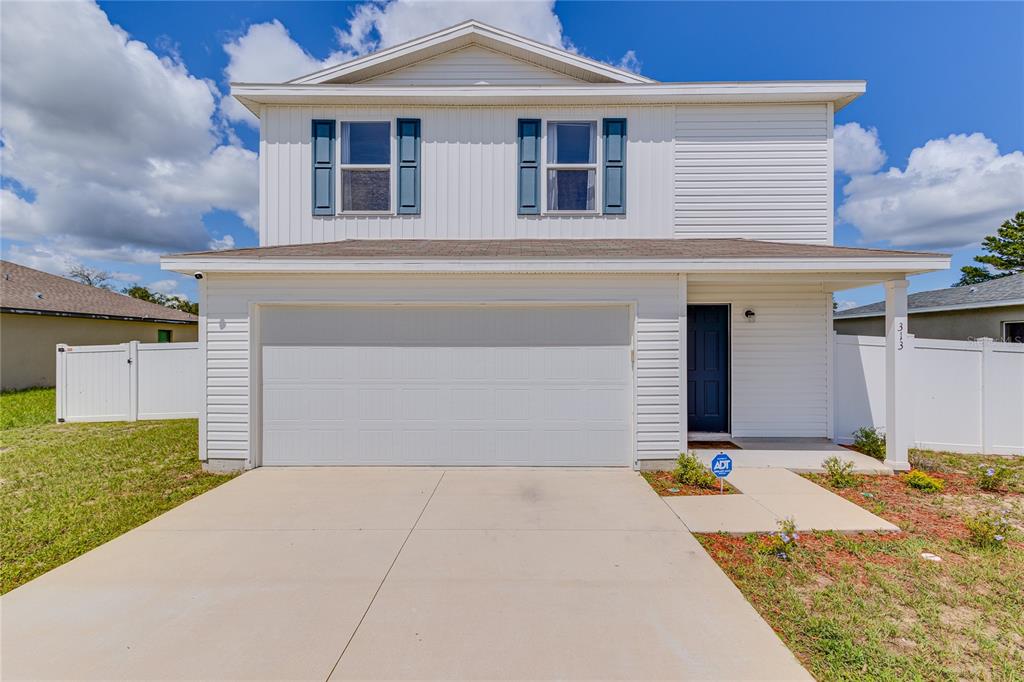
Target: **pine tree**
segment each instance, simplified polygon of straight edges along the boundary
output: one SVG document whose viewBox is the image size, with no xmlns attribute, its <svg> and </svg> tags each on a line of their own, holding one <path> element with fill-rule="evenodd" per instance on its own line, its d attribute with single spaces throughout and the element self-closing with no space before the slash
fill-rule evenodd
<svg viewBox="0 0 1024 682">
<path fill-rule="evenodd" d="M 1014 274 L 1024 273 L 1024 211 L 1018 211 L 1014 217 L 1003 222 L 996 234 L 985 237 L 982 243 L 982 249 L 988 253 L 977 256 L 973 259 L 981 265 L 969 265 L 961 268 L 961 278 L 954 286 L 970 285 Z"/>
</svg>

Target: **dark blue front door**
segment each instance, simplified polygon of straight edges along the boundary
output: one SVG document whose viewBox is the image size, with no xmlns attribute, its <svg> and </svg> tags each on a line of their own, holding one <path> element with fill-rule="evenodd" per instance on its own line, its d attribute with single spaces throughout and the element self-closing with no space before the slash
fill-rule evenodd
<svg viewBox="0 0 1024 682">
<path fill-rule="evenodd" d="M 687 351 L 688 427 L 690 431 L 723 433 L 728 431 L 728 332 L 729 328 L 728 305 L 689 305 L 687 313 Z"/>
</svg>

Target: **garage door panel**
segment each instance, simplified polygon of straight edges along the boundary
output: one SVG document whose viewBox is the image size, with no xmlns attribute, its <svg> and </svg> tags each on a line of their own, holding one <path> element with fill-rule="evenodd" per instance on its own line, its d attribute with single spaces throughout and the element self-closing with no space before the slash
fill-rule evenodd
<svg viewBox="0 0 1024 682">
<path fill-rule="evenodd" d="M 629 359 L 628 308 L 418 309 L 391 307 L 379 309 L 311 308 L 273 309 L 263 317 L 272 332 L 268 338 L 287 342 L 280 345 L 265 343 L 263 350 L 263 464 L 422 464 L 627 465 L 631 460 L 632 369 Z M 339 343 L 326 344 L 324 334 L 338 334 Z M 297 343 L 308 330 L 309 344 Z M 579 337 L 592 334 L 590 344 Z"/>
</svg>

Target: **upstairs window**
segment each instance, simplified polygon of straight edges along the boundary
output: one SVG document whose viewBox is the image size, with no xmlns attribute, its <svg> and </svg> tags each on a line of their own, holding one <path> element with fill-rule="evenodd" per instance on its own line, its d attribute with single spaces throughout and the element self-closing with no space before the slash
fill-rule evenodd
<svg viewBox="0 0 1024 682">
<path fill-rule="evenodd" d="M 597 156 L 596 133 L 596 121 L 575 122 L 551 121 L 547 127 L 547 210 L 554 212 L 594 212 L 596 205 Z"/>
<path fill-rule="evenodd" d="M 391 205 L 391 145 L 390 122 L 384 121 L 366 122 L 342 122 L 340 130 L 340 149 L 341 153 L 340 174 L 341 211 L 366 213 L 389 212 Z"/>
</svg>

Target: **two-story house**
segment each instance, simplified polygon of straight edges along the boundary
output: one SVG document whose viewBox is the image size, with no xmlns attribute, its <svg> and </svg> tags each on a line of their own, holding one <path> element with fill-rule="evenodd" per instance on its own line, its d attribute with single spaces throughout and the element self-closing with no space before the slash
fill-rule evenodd
<svg viewBox="0 0 1024 682">
<path fill-rule="evenodd" d="M 232 94 L 260 119 L 260 247 L 165 257 L 162 267 L 201 278 L 201 339 L 206 369 L 206 403 L 201 425 L 201 457 L 211 469 L 280 465 L 343 464 L 666 466 L 694 441 L 735 437 L 832 438 L 832 291 L 885 282 L 887 294 L 887 417 L 890 465 L 907 466 L 902 412 L 909 387 L 904 343 L 907 275 L 949 267 L 949 258 L 939 254 L 835 247 L 833 243 L 833 116 L 865 91 L 864 81 L 662 83 L 472 21 L 284 83 L 232 84 Z"/>
</svg>

